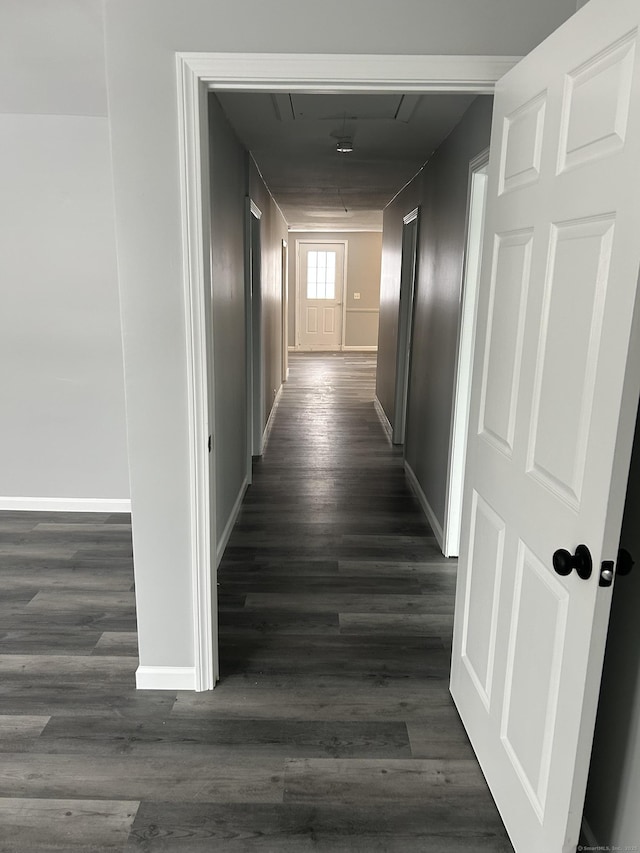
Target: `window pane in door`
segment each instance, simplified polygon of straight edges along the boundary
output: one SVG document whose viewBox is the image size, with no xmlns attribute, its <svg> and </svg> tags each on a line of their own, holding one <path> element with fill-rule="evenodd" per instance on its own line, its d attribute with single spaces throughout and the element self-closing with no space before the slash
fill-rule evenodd
<svg viewBox="0 0 640 853">
<path fill-rule="evenodd" d="M 310 251 L 307 254 L 307 299 L 335 299 L 335 276 L 336 252 Z"/>
</svg>

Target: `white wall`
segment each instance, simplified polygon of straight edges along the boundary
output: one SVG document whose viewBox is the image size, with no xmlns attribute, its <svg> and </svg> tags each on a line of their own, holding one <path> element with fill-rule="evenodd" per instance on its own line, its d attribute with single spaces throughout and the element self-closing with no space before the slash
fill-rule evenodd
<svg viewBox="0 0 640 853">
<path fill-rule="evenodd" d="M 0 508 L 55 505 L 55 499 L 98 499 L 107 499 L 103 508 L 125 509 L 129 491 L 126 451 L 124 391 L 117 281 L 112 184 L 108 138 L 102 11 L 99 1 L 4 0 L 0 6 L 0 188 L 0 396 L 2 411 L 0 434 Z"/>
<path fill-rule="evenodd" d="M 304 4 L 304 15 L 299 0 L 246 0 L 242 4 L 201 0 L 106 0 L 106 48 L 125 359 L 141 664 L 190 667 L 194 657 L 188 569 L 191 549 L 191 532 L 186 405 L 186 353 L 182 275 L 175 66 L 175 51 L 225 51 L 518 54 L 528 51 L 575 11 L 575 0 L 492 0 L 491 4 L 469 4 L 467 0 L 408 0 L 373 4 L 368 0 L 326 0 L 321 4 Z"/>
</svg>

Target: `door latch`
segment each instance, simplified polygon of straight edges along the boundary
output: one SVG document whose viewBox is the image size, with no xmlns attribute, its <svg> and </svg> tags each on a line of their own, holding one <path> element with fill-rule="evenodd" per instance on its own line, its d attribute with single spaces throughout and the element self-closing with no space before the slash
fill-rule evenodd
<svg viewBox="0 0 640 853">
<path fill-rule="evenodd" d="M 599 584 L 600 587 L 609 587 L 613 584 L 614 570 L 614 561 L 603 561 L 601 565 Z"/>
</svg>

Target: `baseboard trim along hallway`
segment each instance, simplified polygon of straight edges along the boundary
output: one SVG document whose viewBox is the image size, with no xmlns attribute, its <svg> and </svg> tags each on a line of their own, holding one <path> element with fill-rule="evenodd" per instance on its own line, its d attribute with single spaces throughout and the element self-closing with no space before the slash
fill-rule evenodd
<svg viewBox="0 0 640 853">
<path fill-rule="evenodd" d="M 111 513 L 131 512 L 131 499 L 95 498 L 69 498 L 47 497 L 0 497 L 0 511 L 27 511 L 50 512 L 88 512 Z"/>
<path fill-rule="evenodd" d="M 434 533 L 436 539 L 442 551 L 444 547 L 444 536 L 442 527 L 425 494 L 410 464 L 405 459 L 404 464 L 405 471 L 408 480 L 417 498 Z"/>
</svg>

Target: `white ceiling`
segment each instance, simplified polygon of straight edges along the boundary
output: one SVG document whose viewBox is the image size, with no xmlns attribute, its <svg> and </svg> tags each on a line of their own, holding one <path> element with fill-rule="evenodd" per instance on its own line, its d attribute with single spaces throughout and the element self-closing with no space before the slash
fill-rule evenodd
<svg viewBox="0 0 640 853">
<path fill-rule="evenodd" d="M 440 94 L 417 95 L 385 94 L 332 95 L 218 92 L 216 96 L 241 142 L 251 151 L 265 180 L 291 228 L 301 230 L 382 229 L 382 209 L 414 175 L 460 120 L 475 96 Z M 344 136 L 352 138 L 354 151 L 346 154 L 336 152 L 337 141 Z"/>
</svg>

